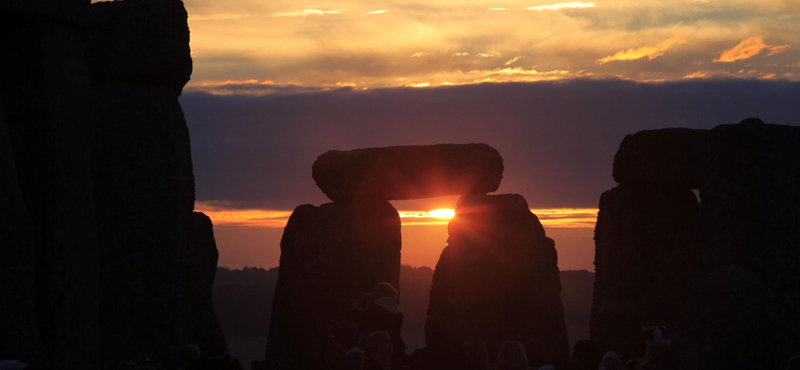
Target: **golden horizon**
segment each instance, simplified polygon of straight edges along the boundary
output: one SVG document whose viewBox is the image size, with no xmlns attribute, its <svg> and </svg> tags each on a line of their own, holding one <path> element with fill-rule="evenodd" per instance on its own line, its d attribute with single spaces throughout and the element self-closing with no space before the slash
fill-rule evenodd
<svg viewBox="0 0 800 370">
<path fill-rule="evenodd" d="M 289 210 L 255 209 L 238 209 L 221 207 L 208 202 L 196 202 L 195 211 L 204 213 L 211 219 L 215 227 L 249 227 L 272 228 L 284 228 L 293 211 Z M 542 208 L 540 209 L 530 209 L 539 219 L 545 228 L 594 228 L 598 209 L 594 208 Z M 398 210 L 402 226 L 424 226 L 447 225 L 449 221 L 455 214 L 455 210 L 451 208 L 438 208 L 430 210 Z"/>
</svg>

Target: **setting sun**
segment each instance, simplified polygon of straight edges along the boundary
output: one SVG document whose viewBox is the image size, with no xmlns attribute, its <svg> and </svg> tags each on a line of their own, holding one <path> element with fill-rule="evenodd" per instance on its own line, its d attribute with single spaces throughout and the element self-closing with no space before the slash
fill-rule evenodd
<svg viewBox="0 0 800 370">
<path fill-rule="evenodd" d="M 453 218 L 455 213 L 455 209 L 434 209 L 436 210 L 429 211 L 429 215 L 436 218 L 449 219 Z"/>
</svg>

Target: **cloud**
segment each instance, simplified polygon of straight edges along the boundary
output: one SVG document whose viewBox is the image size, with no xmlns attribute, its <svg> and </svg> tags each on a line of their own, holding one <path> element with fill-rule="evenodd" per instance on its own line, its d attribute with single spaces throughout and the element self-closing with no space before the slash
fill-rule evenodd
<svg viewBox="0 0 800 370">
<path fill-rule="evenodd" d="M 774 46 L 770 47 L 770 52 L 766 55 L 767 57 L 780 54 L 784 52 L 792 46 L 787 44 L 788 45 Z"/>
<path fill-rule="evenodd" d="M 688 79 L 703 78 L 708 77 L 708 74 L 704 72 L 694 72 L 689 74 L 688 74 L 683 77 L 684 79 Z"/>
<path fill-rule="evenodd" d="M 198 21 L 219 20 L 223 20 L 240 19 L 245 17 L 245 15 L 240 14 L 221 13 L 217 14 L 195 15 L 189 15 L 189 21 Z"/>
<path fill-rule="evenodd" d="M 567 2 L 548 5 L 544 5 L 536 6 L 525 8 L 527 10 L 543 11 L 548 10 L 574 9 L 579 8 L 592 8 L 596 6 L 596 3 L 592 2 Z"/>
<path fill-rule="evenodd" d="M 506 8 L 496 7 L 494 8 L 489 8 L 489 10 L 498 11 L 504 11 L 508 10 Z"/>
<path fill-rule="evenodd" d="M 270 17 L 290 17 L 301 16 L 303 17 L 308 16 L 317 16 L 333 14 L 341 14 L 347 11 L 347 9 L 331 10 L 323 10 L 312 8 L 301 10 L 295 10 L 283 12 L 279 12 L 271 14 Z"/>
<path fill-rule="evenodd" d="M 381 10 L 372 11 L 364 13 L 365 14 L 369 15 L 376 14 L 383 14 L 387 12 L 386 8 Z"/>
<path fill-rule="evenodd" d="M 610 174 L 614 155 L 625 135 L 641 130 L 680 126 L 707 128 L 753 116 L 775 123 L 797 124 L 796 100 L 800 93 L 800 83 L 775 80 L 730 80 L 700 79 L 652 84 L 609 80 L 597 81 L 575 80 L 529 83 L 502 83 L 416 89 L 402 88 L 358 90 L 339 89 L 248 95 L 234 91 L 226 95 L 216 95 L 196 90 L 186 90 L 180 98 L 192 139 L 192 155 L 199 202 L 224 201 L 243 209 L 290 210 L 300 204 L 329 202 L 310 177 L 311 166 L 318 155 L 328 150 L 398 145 L 484 142 L 496 147 L 504 158 L 505 172 L 499 193 L 521 193 L 533 208 L 596 208 L 600 193 L 615 186 Z M 424 200 L 402 209 L 433 209 L 428 203 L 435 200 Z"/>
<path fill-rule="evenodd" d="M 508 66 L 514 63 L 522 58 L 521 56 L 517 56 L 505 62 L 504 65 Z"/>
<path fill-rule="evenodd" d="M 604 64 L 613 61 L 625 61 L 636 60 L 645 58 L 651 60 L 663 55 L 664 53 L 674 45 L 678 44 L 682 44 L 686 42 L 686 38 L 679 34 L 678 34 L 654 46 L 646 46 L 638 48 L 632 48 L 625 50 L 619 51 L 612 55 L 596 60 L 596 64 Z"/>
<path fill-rule="evenodd" d="M 509 68 L 496 69 L 482 74 L 485 76 L 508 75 L 526 75 L 530 76 L 557 75 L 567 75 L 571 72 L 567 70 L 556 70 L 541 72 L 534 69 L 526 69 L 519 67 Z"/>
<path fill-rule="evenodd" d="M 238 81 L 236 80 L 231 80 L 215 83 L 203 83 L 186 87 L 183 91 L 190 92 L 201 91 L 216 95 L 246 94 L 251 95 L 292 94 L 296 94 L 330 90 L 336 88 L 342 88 L 349 89 L 355 85 L 350 83 L 346 84 L 339 82 L 331 86 L 319 86 L 309 87 L 290 84 L 277 84 L 271 80 L 260 81 L 256 79 Z"/>
<path fill-rule="evenodd" d="M 762 37 L 758 36 L 759 37 L 748 37 L 732 48 L 722 51 L 717 58 L 712 61 L 715 62 L 722 62 L 727 63 L 750 58 L 760 53 L 764 50 L 769 50 L 768 56 L 779 54 L 787 50 L 792 45 L 783 45 L 777 46 L 765 44 Z"/>
</svg>

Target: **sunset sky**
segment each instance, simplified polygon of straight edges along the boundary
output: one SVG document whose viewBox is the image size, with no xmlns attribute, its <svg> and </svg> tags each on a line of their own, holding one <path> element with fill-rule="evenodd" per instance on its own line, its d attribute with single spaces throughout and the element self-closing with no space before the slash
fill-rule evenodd
<svg viewBox="0 0 800 370">
<path fill-rule="evenodd" d="M 187 0 L 194 71 L 181 99 L 191 133 L 198 201 L 196 208 L 209 214 L 214 222 L 222 266 L 277 266 L 282 228 L 295 206 L 307 203 L 318 205 L 327 201 L 311 180 L 311 163 L 326 150 L 395 145 L 484 142 L 496 148 L 504 158 L 506 169 L 499 193 L 522 193 L 557 245 L 561 269 L 593 269 L 593 228 L 599 194 L 615 185 L 610 175 L 613 156 L 624 135 L 641 130 L 669 127 L 708 128 L 754 116 L 771 123 L 799 125 L 800 77 L 800 2 L 792 0 L 758 1 L 718 0 L 630 1 L 321 1 L 314 2 L 245 0 L 219 1 Z M 457 196 L 393 203 L 403 216 L 403 263 L 434 266 L 447 240 L 446 218 L 425 217 L 430 210 L 454 208 Z"/>
</svg>

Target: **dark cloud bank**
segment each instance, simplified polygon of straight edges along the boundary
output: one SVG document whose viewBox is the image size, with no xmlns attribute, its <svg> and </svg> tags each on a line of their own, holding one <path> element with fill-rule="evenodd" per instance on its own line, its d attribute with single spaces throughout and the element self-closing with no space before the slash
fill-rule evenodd
<svg viewBox="0 0 800 370">
<path fill-rule="evenodd" d="M 719 124 L 735 123 L 746 117 L 759 117 L 770 123 L 800 125 L 800 84 L 782 81 L 729 80 L 695 81 L 649 84 L 620 81 L 573 80 L 566 82 L 509 83 L 419 89 L 403 88 L 358 91 L 347 89 L 331 91 L 249 95 L 238 94 L 219 96 L 197 91 L 185 93 L 180 99 L 190 127 L 198 200 L 229 201 L 239 207 L 290 209 L 302 203 L 322 203 L 327 200 L 311 180 L 311 166 L 316 157 L 327 150 L 396 145 L 485 142 L 497 148 L 505 159 L 506 171 L 500 192 L 522 193 L 533 208 L 558 207 L 596 207 L 601 192 L 612 187 L 611 168 L 614 154 L 624 135 L 642 130 L 672 127 L 710 128 Z"/>
</svg>

